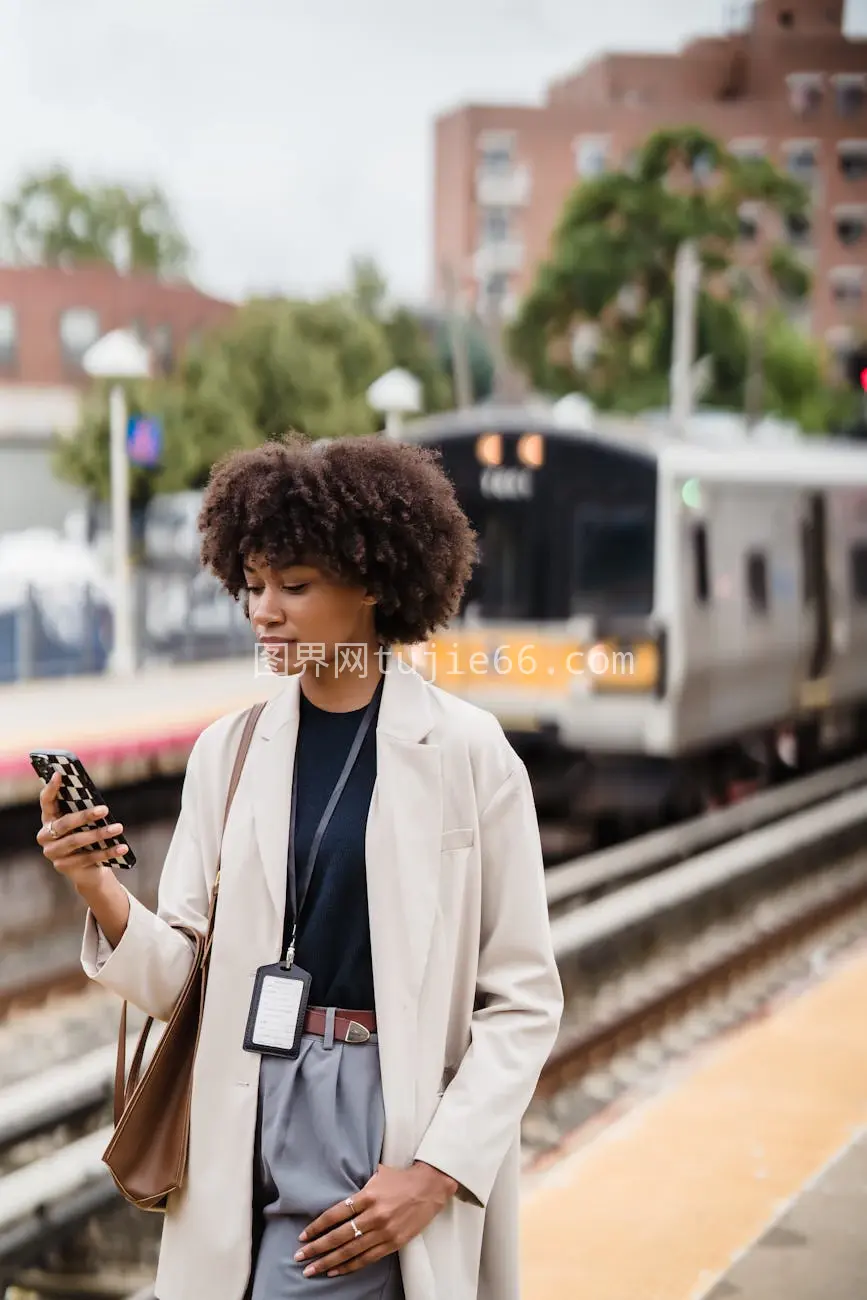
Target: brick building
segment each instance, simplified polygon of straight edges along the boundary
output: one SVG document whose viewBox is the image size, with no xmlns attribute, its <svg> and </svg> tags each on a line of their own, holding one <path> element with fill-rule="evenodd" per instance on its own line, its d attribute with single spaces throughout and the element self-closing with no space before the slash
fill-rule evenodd
<svg viewBox="0 0 867 1300">
<path fill-rule="evenodd" d="M 814 287 L 808 310 L 798 312 L 799 322 L 842 355 L 867 324 L 867 41 L 848 40 L 843 33 L 843 0 L 757 0 L 746 23 L 724 36 L 696 40 L 672 55 L 613 54 L 599 57 L 577 73 L 550 84 L 542 106 L 464 106 L 437 119 L 435 133 L 434 277 L 436 298 L 443 300 L 451 280 L 481 309 L 496 304 L 506 316 L 531 284 L 567 195 L 579 180 L 628 165 L 629 156 L 655 129 L 693 124 L 711 133 L 737 154 L 765 156 L 809 185 L 813 203 L 809 221 L 770 232 L 759 210 L 741 212 L 745 261 L 757 238 L 778 237 L 796 247 L 813 271 Z"/>
<path fill-rule="evenodd" d="M 53 478 L 50 467 L 50 446 L 53 434 L 69 432 L 77 426 L 82 392 L 88 380 L 82 368 L 82 356 L 94 341 L 114 328 L 132 329 L 151 348 L 155 370 L 168 374 L 189 342 L 231 316 L 235 305 L 207 296 L 189 284 L 164 282 L 144 274 L 121 275 L 109 266 L 91 266 L 66 270 L 42 267 L 0 267 L 0 533 L 34 525 L 57 527 L 68 510 L 79 503 L 79 492 Z"/>
</svg>

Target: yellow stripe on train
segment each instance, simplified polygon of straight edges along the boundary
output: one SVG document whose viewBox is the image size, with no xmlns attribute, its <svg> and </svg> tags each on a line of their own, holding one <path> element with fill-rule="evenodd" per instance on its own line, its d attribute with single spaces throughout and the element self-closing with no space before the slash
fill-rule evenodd
<svg viewBox="0 0 867 1300">
<path fill-rule="evenodd" d="M 400 652 L 421 674 L 438 685 L 464 695 L 509 691 L 563 695 L 575 691 L 650 691 L 657 685 L 660 670 L 658 645 L 648 641 L 624 646 L 610 642 L 598 642 L 585 646 L 561 639 L 529 638 L 517 631 L 511 635 L 507 628 L 495 632 L 477 630 L 447 634 L 417 646 L 403 648 Z"/>
</svg>

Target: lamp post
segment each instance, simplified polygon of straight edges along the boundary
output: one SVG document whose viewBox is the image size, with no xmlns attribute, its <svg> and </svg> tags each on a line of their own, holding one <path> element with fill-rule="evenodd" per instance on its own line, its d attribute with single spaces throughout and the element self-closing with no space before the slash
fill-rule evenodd
<svg viewBox="0 0 867 1300">
<path fill-rule="evenodd" d="M 135 662 L 129 553 L 129 464 L 127 450 L 127 409 L 125 393 L 121 381 L 148 377 L 150 373 L 150 354 L 133 333 L 117 329 L 102 337 L 83 355 L 82 366 L 90 376 L 113 381 L 109 399 L 112 560 L 114 596 L 114 639 L 111 670 L 117 676 L 131 676 L 135 670 Z"/>
<path fill-rule="evenodd" d="M 366 396 L 369 404 L 376 411 L 385 414 L 386 419 L 385 436 L 398 438 L 402 427 L 401 417 L 406 414 L 419 412 L 421 408 L 421 385 L 417 378 L 404 369 L 396 368 L 385 373 L 368 388 Z"/>
<path fill-rule="evenodd" d="M 696 348 L 696 324 L 697 300 L 701 276 L 701 268 L 695 245 L 689 241 L 679 247 L 675 268 L 674 334 L 670 392 L 670 408 L 672 421 L 680 434 L 685 435 L 693 407 L 692 374 Z"/>
</svg>

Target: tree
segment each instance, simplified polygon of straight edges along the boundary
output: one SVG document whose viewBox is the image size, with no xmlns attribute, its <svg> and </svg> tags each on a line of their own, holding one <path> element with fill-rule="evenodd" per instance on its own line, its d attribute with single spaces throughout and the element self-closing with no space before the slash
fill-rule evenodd
<svg viewBox="0 0 867 1300">
<path fill-rule="evenodd" d="M 364 315 L 374 319 L 381 319 L 387 292 L 387 282 L 373 259 L 369 257 L 358 257 L 352 261 L 350 273 L 350 295 L 358 310 Z"/>
<path fill-rule="evenodd" d="M 128 187 L 117 184 L 85 187 L 76 182 L 65 167 L 58 167 L 25 178 L 15 195 L 3 204 L 0 214 L 0 233 L 8 258 L 18 265 L 41 265 L 65 268 L 95 263 L 108 264 L 122 271 L 143 271 L 165 276 L 184 275 L 191 252 L 163 193 L 157 186 Z"/>
<path fill-rule="evenodd" d="M 728 281 L 741 228 L 739 209 L 749 200 L 780 216 L 804 212 L 808 200 L 804 188 L 763 160 L 736 159 L 712 137 L 694 128 L 658 132 L 646 142 L 629 170 L 610 173 L 579 185 L 568 199 L 553 238 L 551 256 L 544 262 L 509 334 L 510 349 L 538 387 L 556 392 L 584 389 L 599 405 L 630 405 L 652 393 L 655 402 L 667 391 L 673 329 L 674 266 L 679 246 L 688 239 L 696 244 L 705 277 L 698 304 L 699 353 L 712 352 L 715 365 L 710 402 L 738 405 L 742 400 L 749 353 L 741 310 Z M 805 271 L 784 249 L 773 248 L 769 256 L 754 259 L 757 282 L 789 296 L 805 293 L 810 283 Z M 583 321 L 599 325 L 601 347 L 586 373 L 578 372 L 570 354 L 571 332 Z"/>
<path fill-rule="evenodd" d="M 291 428 L 318 437 L 373 432 L 378 420 L 366 403 L 366 387 L 391 364 L 388 345 L 379 326 L 355 313 L 344 299 L 334 298 L 315 303 L 294 303 L 284 299 L 254 300 L 244 305 L 222 329 L 213 332 L 183 358 L 178 373 L 170 379 L 128 386 L 129 413 L 159 415 L 164 423 L 164 463 L 157 471 L 131 467 L 131 496 L 134 506 L 143 507 L 154 493 L 202 487 L 215 460 L 234 447 L 254 446 Z M 57 442 L 56 465 L 59 474 L 105 499 L 109 491 L 109 435 L 107 394 L 102 384 L 90 391 L 76 436 Z"/>
<path fill-rule="evenodd" d="M 173 377 L 127 386 L 129 413 L 159 415 L 164 427 L 164 463 L 156 470 L 131 467 L 131 495 L 134 508 L 142 509 L 154 493 L 202 488 L 216 459 L 234 448 L 253 446 L 292 429 L 320 438 L 372 433 L 379 427 L 379 415 L 368 406 L 366 392 L 373 381 L 393 366 L 405 366 L 421 380 L 427 411 L 448 408 L 452 400 L 450 380 L 421 318 L 405 308 L 385 309 L 385 285 L 372 263 L 366 263 L 363 277 L 356 272 L 349 292 L 309 302 L 277 298 L 249 300 L 228 322 L 185 353 Z M 88 394 L 76 436 L 58 440 L 54 457 L 58 474 L 105 500 L 109 492 L 109 439 L 107 387 L 98 384 Z"/>
<path fill-rule="evenodd" d="M 454 392 L 448 365 L 443 360 L 421 317 L 408 308 L 387 305 L 388 288 L 386 280 L 373 260 L 369 258 L 357 258 L 351 263 L 349 300 L 364 318 L 377 321 L 383 333 L 390 353 L 389 367 L 404 367 L 419 380 L 422 386 L 424 409 L 429 412 L 449 409 L 454 403 Z"/>
</svg>

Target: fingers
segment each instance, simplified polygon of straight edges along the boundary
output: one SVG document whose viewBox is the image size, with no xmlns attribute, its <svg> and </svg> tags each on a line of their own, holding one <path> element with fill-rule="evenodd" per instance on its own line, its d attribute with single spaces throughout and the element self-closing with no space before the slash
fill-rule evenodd
<svg viewBox="0 0 867 1300">
<path fill-rule="evenodd" d="M 59 856 L 51 856 L 46 852 L 48 858 L 55 870 L 62 874 L 76 873 L 89 868 L 94 868 L 109 864 L 112 857 L 122 856 L 128 852 L 128 846 L 122 845 L 115 848 L 105 848 L 86 853 L 81 852 Z"/>
<path fill-rule="evenodd" d="M 55 772 L 47 783 L 43 785 L 39 795 L 40 805 L 44 819 L 50 820 L 59 813 L 57 798 L 61 784 L 61 772 Z"/>
<path fill-rule="evenodd" d="M 107 814 L 109 809 L 105 806 L 99 806 L 59 816 L 52 818 L 54 835 L 48 837 L 50 841 L 57 840 L 79 830 L 79 828 L 85 827 Z M 91 842 L 94 838 L 103 837 L 107 834 L 117 832 L 110 832 L 104 828 L 99 828 L 98 832 L 90 834 L 90 840 L 81 842 Z M 43 825 L 43 830 L 47 832 L 47 828 Z"/>
<path fill-rule="evenodd" d="M 76 849 L 86 847 L 119 834 L 123 831 L 122 823 L 116 823 L 104 828 L 100 827 L 91 827 L 82 831 L 65 834 L 59 833 L 52 835 L 47 826 L 43 826 L 37 834 L 37 842 L 47 848 L 60 846 L 63 853 L 68 853 Z M 59 822 L 54 825 L 54 832 L 58 832 Z"/>
<path fill-rule="evenodd" d="M 343 1225 L 315 1243 L 321 1255 L 303 1269 L 307 1277 L 326 1273 L 330 1276 L 340 1273 L 357 1270 L 393 1251 L 396 1247 L 388 1241 L 384 1234 L 375 1230 L 369 1223 L 366 1228 L 362 1219 L 357 1221 L 363 1235 L 355 1238 L 351 1225 Z"/>
</svg>

